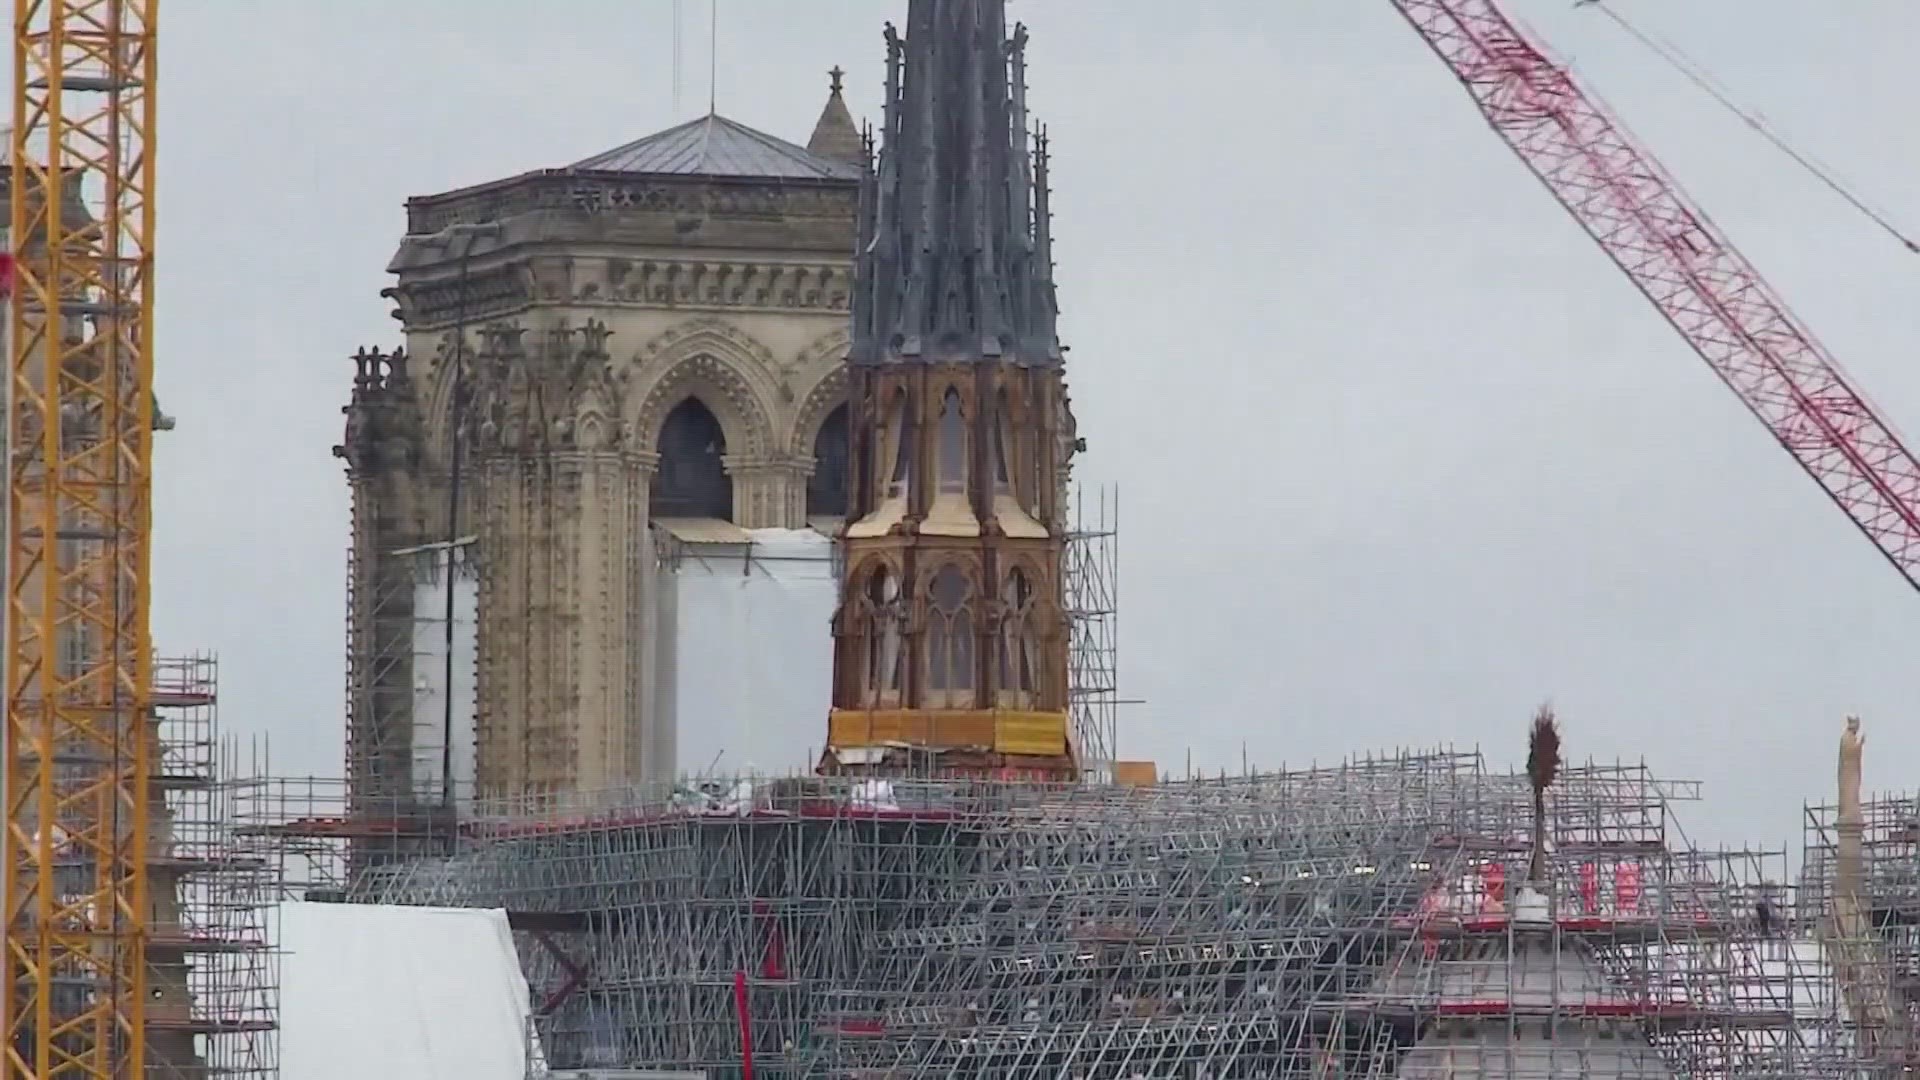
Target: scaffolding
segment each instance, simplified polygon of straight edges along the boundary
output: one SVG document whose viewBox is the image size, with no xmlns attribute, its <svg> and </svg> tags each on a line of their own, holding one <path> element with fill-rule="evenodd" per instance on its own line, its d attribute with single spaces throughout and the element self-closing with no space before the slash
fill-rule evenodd
<svg viewBox="0 0 1920 1080">
<path fill-rule="evenodd" d="M 391 793 L 385 800 L 353 791 L 352 781 L 335 777 L 274 777 L 262 752 L 245 780 L 234 784 L 233 832 L 238 849 L 250 860 L 266 867 L 265 878 L 276 901 L 329 901 L 344 900 L 353 874 L 374 872 L 359 863 L 359 853 L 371 847 L 390 852 L 446 852 L 454 849 L 458 834 L 455 809 L 449 806 L 423 806 L 410 793 Z"/>
<path fill-rule="evenodd" d="M 237 744 L 223 736 L 218 722 L 218 661 L 209 654 L 155 660 L 152 699 L 156 768 L 148 786 L 152 794 L 149 864 L 151 919 L 147 948 L 150 1000 L 147 1012 L 149 1077 L 188 1080 L 216 1077 L 265 1078 L 276 1075 L 277 960 L 268 862 L 237 845 L 234 824 Z"/>
<path fill-rule="evenodd" d="M 350 540 L 346 554 L 346 771 L 355 798 L 369 807 L 404 806 L 415 781 L 415 597 L 417 549 L 391 517 L 374 512 L 386 484 L 392 482 L 387 459 L 372 451 L 405 400 L 404 356 L 363 349 L 354 356 L 356 370 L 347 439 L 335 452 L 347 461 L 350 483 Z M 353 859 L 372 862 L 416 853 L 374 834 L 351 846 Z"/>
<path fill-rule="evenodd" d="M 453 855 L 369 867 L 345 885 L 350 901 L 506 908 L 534 994 L 538 1042 L 552 1068 L 677 1069 L 756 1078 L 1028 1076 L 1087 1080 L 1363 1076 L 1843 1076 L 1847 1063 L 1827 1036 L 1824 974 L 1799 922 L 1783 851 L 1695 852 L 1670 818 L 1672 802 L 1699 797 L 1697 783 L 1659 781 L 1641 765 L 1569 768 L 1550 796 L 1545 914 L 1520 918 L 1510 895 L 1525 866 L 1532 806 L 1525 778 L 1491 771 L 1477 753 L 1439 750 L 1356 759 L 1339 766 L 1141 787 L 1018 784 L 931 778 L 744 777 L 729 783 L 481 802 L 458 827 Z M 278 805 L 264 786 L 252 836 L 311 845 L 324 807 Z"/>
<path fill-rule="evenodd" d="M 1834 1043 L 1848 1047 L 1865 1076 L 1911 1076 L 1920 1066 L 1920 799 L 1907 795 L 1886 795 L 1860 802 L 1858 896 L 1846 896 L 1838 887 L 1845 830 L 1839 804 L 1810 804 L 1805 807 L 1800 896 L 1803 920 L 1814 927 L 1834 977 L 1835 989 L 1827 1019 Z"/>
<path fill-rule="evenodd" d="M 1118 691 L 1118 493 L 1104 488 L 1090 494 L 1084 489 L 1076 490 L 1072 514 L 1073 522 L 1063 543 L 1063 573 L 1069 629 L 1068 701 L 1072 745 L 1084 773 L 1094 782 L 1112 782 L 1118 752 L 1117 713 L 1120 702 Z"/>
</svg>

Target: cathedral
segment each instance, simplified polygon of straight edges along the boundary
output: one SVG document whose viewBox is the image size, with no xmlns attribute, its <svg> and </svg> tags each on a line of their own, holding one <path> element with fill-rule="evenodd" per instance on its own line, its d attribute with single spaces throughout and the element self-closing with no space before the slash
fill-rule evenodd
<svg viewBox="0 0 1920 1080">
<path fill-rule="evenodd" d="M 453 808 L 460 800 L 546 798 L 750 769 L 1078 778 L 1068 715 L 1069 628 L 1062 569 L 1068 461 L 1077 446 L 1055 325 L 1044 141 L 1029 147 L 1022 30 L 1009 37 L 1000 4 L 913 4 L 905 36 L 890 30 L 883 129 L 871 140 L 854 126 L 836 67 L 814 132 L 803 147 L 713 113 L 561 167 L 408 200 L 406 230 L 388 269 L 403 346 L 358 351 L 341 456 L 351 489 L 347 776 L 361 810 Z"/>
</svg>

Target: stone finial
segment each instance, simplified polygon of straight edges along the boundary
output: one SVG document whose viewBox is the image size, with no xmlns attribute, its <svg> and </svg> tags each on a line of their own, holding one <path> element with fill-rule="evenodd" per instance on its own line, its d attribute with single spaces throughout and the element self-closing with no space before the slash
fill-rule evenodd
<svg viewBox="0 0 1920 1080">
<path fill-rule="evenodd" d="M 834 95 L 841 94 L 843 87 L 842 81 L 845 71 L 836 64 L 828 73 L 830 77 L 830 93 Z"/>
</svg>

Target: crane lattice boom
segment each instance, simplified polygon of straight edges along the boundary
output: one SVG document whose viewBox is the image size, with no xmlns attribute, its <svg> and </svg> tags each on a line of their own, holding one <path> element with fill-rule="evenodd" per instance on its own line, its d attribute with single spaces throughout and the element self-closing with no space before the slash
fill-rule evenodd
<svg viewBox="0 0 1920 1080">
<path fill-rule="evenodd" d="M 1489 0 L 1391 0 L 1463 84 L 1492 126 L 1728 386 L 1914 586 L 1920 582 L 1920 464 L 1769 285 L 1627 132 Z"/>
<path fill-rule="evenodd" d="M 148 920 L 148 791 L 151 772 L 149 588 L 152 392 L 152 303 L 154 0 L 15 0 L 9 235 L 15 277 L 6 334 L 9 365 L 6 654 L 5 658 L 4 985 L 0 985 L 0 1077 L 10 1080 L 142 1080 L 147 1023 L 144 950 Z"/>
</svg>

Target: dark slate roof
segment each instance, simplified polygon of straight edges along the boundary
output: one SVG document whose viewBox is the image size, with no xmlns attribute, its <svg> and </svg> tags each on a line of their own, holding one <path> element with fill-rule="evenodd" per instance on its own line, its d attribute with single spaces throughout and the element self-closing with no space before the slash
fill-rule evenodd
<svg viewBox="0 0 1920 1080">
<path fill-rule="evenodd" d="M 862 172 L 856 165 L 819 156 L 803 148 L 714 113 L 575 162 L 572 169 L 643 174 L 756 178 L 857 180 Z"/>
</svg>

